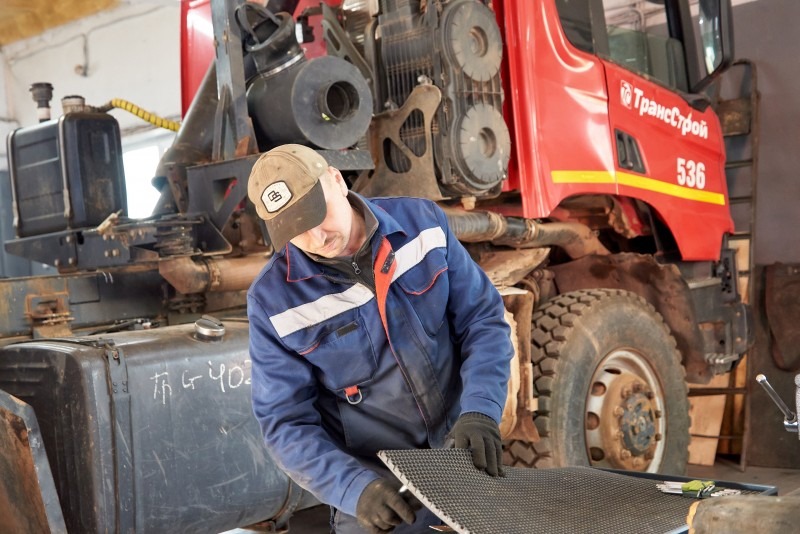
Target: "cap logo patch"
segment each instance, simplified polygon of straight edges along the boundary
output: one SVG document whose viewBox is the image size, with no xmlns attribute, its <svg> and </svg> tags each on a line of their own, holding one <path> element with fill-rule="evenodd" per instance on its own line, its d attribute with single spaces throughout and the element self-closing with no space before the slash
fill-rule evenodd
<svg viewBox="0 0 800 534">
<path fill-rule="evenodd" d="M 293 195 L 284 181 L 280 181 L 272 184 L 263 191 L 261 198 L 268 213 L 273 213 L 284 207 L 291 199 Z"/>
</svg>

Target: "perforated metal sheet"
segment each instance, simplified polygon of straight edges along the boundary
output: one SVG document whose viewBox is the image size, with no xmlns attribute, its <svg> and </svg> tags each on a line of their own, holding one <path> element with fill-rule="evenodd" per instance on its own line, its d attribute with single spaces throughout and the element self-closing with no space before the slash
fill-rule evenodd
<svg viewBox="0 0 800 534">
<path fill-rule="evenodd" d="M 412 493 L 456 531 L 465 534 L 531 534 L 535 533 L 570 534 L 667 533 L 685 528 L 688 509 L 695 500 L 677 495 L 666 495 L 656 488 L 656 481 L 580 467 L 547 469 L 505 468 L 506 477 L 493 478 L 477 470 L 473 465 L 468 451 L 463 449 L 380 451 L 378 456 Z"/>
</svg>

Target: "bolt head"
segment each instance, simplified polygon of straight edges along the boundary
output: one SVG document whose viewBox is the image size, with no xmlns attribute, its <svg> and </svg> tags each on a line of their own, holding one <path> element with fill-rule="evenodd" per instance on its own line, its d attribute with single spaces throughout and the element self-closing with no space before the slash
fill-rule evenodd
<svg viewBox="0 0 800 534">
<path fill-rule="evenodd" d="M 618 406 L 614 408 L 613 413 L 614 416 L 621 417 L 625 413 L 623 408 L 620 406 Z"/>
<path fill-rule="evenodd" d="M 624 460 L 630 459 L 632 455 L 631 452 L 627 449 L 622 449 L 622 451 L 620 453 L 620 457 Z"/>
</svg>

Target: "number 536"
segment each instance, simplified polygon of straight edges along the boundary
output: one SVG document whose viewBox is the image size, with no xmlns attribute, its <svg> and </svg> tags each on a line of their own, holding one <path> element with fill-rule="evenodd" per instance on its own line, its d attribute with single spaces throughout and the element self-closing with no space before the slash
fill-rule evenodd
<svg viewBox="0 0 800 534">
<path fill-rule="evenodd" d="M 705 187 L 705 164 L 702 162 L 697 162 L 678 157 L 677 160 L 677 182 L 679 185 L 702 189 Z"/>
</svg>

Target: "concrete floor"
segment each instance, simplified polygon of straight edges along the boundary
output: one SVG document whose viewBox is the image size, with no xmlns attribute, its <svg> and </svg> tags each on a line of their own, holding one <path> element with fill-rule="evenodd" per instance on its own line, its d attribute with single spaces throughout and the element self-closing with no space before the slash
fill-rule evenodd
<svg viewBox="0 0 800 534">
<path fill-rule="evenodd" d="M 800 470 L 757 467 L 750 466 L 744 472 L 739 469 L 739 464 L 725 459 L 718 458 L 714 466 L 709 467 L 703 466 L 689 465 L 688 476 L 693 478 L 713 480 L 718 482 L 726 481 L 773 486 L 778 487 L 778 495 L 783 496 L 793 495 L 800 497 Z M 329 510 L 328 506 L 320 506 L 298 512 L 291 520 L 291 534 L 329 534 L 330 530 L 328 524 Z M 224 534 L 253 534 L 253 530 L 238 529 Z"/>
</svg>

